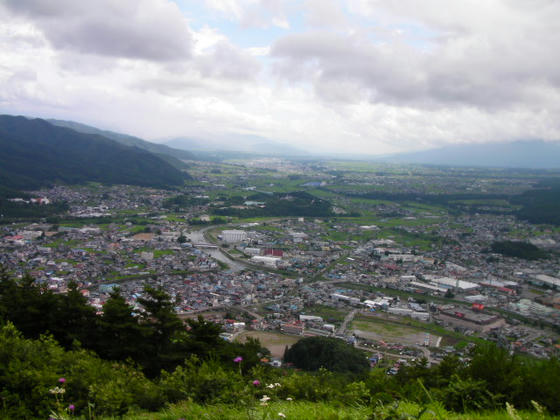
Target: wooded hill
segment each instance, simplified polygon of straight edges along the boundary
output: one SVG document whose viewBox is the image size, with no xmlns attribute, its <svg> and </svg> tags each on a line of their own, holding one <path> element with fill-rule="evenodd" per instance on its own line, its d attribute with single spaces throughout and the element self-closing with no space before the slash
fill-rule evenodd
<svg viewBox="0 0 560 420">
<path fill-rule="evenodd" d="M 194 154 L 188 151 L 170 147 L 166 145 L 162 144 L 153 143 L 134 136 L 129 135 L 106 130 L 102 130 L 91 126 L 71 121 L 58 120 L 49 118 L 48 122 L 57 126 L 69 128 L 75 131 L 87 134 L 95 134 L 115 141 L 121 144 L 146 150 L 158 156 L 169 163 L 173 166 L 179 169 L 184 169 L 188 167 L 182 160 L 196 160 Z"/>
<path fill-rule="evenodd" d="M 123 145 L 99 135 L 81 133 L 67 128 L 55 126 L 44 120 L 2 115 L 0 119 L 0 186 L 15 189 L 31 189 L 58 183 L 77 184 L 87 182 L 99 182 L 107 184 L 125 184 L 152 187 L 164 187 L 182 184 L 190 176 L 174 167 L 159 157 L 143 149 Z"/>
</svg>

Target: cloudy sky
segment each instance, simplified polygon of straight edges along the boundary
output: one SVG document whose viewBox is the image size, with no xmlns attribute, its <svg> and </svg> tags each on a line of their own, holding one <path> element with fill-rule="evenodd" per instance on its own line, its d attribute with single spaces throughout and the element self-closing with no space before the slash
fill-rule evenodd
<svg viewBox="0 0 560 420">
<path fill-rule="evenodd" d="M 452 143 L 511 141 L 523 139 L 560 140 L 560 2 L 556 0 L 119 0 L 0 0 L 0 113 L 68 119 L 157 141 L 178 136 L 225 141 L 244 135 L 256 135 L 310 150 L 379 154 L 430 148 Z"/>
</svg>

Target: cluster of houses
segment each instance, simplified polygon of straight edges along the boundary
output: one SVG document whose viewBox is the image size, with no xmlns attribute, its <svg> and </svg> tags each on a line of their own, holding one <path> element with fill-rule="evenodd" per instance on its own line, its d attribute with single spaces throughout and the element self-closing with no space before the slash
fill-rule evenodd
<svg viewBox="0 0 560 420">
<path fill-rule="evenodd" d="M 519 314 L 531 322 L 560 327 L 560 264 L 558 260 L 530 261 L 487 253 L 491 241 L 504 239 L 506 233 L 514 229 L 531 232 L 532 227 L 511 217 L 488 215 L 466 215 L 455 218 L 438 215 L 433 225 L 405 223 L 397 227 L 409 237 L 432 235 L 444 239 L 447 246 L 425 248 L 405 243 L 398 235 L 388 237 L 379 226 L 312 218 L 288 218 L 225 226 L 217 233 L 217 246 L 231 258 L 236 260 L 246 269 L 234 271 L 222 265 L 202 247 L 184 240 L 186 233 L 199 228 L 186 222 L 195 215 L 199 217 L 206 209 L 197 205 L 182 216 L 168 217 L 163 205 L 170 192 L 123 186 L 108 187 L 53 188 L 45 200 L 64 200 L 70 203 L 71 222 L 54 225 L 46 222 L 0 226 L 0 262 L 17 277 L 27 273 L 54 292 L 64 293 L 70 281 L 77 281 L 92 304 L 100 310 L 111 291 L 118 286 L 131 304 L 136 305 L 146 283 L 164 287 L 175 301 L 177 312 L 184 314 L 257 306 L 270 316 L 229 322 L 224 318 L 224 328 L 229 331 L 246 328 L 275 329 L 294 335 L 314 334 L 337 335 L 339 324 L 305 310 L 316 305 L 347 310 L 354 308 L 364 312 L 379 312 L 423 322 L 432 322 L 465 333 L 475 333 L 519 343 L 518 347 L 536 354 L 548 354 L 546 348 L 554 347 L 555 340 L 533 347 L 519 332 L 526 326 L 510 324 L 508 314 Z M 552 250 L 559 250 L 559 233 L 551 233 L 537 238 L 538 243 Z M 94 224 L 89 219 L 120 216 L 120 222 Z M 122 216 L 130 211 L 144 217 L 141 225 Z M 394 298 L 403 292 L 422 297 L 419 302 Z M 403 212 L 400 220 L 413 221 L 415 216 Z M 388 212 L 395 210 L 390 204 L 381 204 Z M 488 308 L 501 310 L 500 316 Z M 353 333 L 345 331 L 350 340 Z M 434 216 L 426 212 L 425 219 Z"/>
</svg>

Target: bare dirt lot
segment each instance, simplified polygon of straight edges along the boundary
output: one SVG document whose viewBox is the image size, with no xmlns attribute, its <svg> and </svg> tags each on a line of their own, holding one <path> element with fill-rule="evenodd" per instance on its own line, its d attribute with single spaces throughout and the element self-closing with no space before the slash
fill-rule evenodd
<svg viewBox="0 0 560 420">
<path fill-rule="evenodd" d="M 287 345 L 289 347 L 301 339 L 299 337 L 291 336 L 279 333 L 260 331 L 246 331 L 239 334 L 236 339 L 237 341 L 244 342 L 248 336 L 249 337 L 258 338 L 262 345 L 268 349 L 271 353 L 271 356 L 277 358 L 282 358 Z"/>
</svg>

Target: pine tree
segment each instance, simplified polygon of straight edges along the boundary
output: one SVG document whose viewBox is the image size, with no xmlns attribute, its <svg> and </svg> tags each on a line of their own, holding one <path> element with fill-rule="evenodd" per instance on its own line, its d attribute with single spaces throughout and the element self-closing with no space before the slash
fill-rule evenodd
<svg viewBox="0 0 560 420">
<path fill-rule="evenodd" d="M 50 330 L 58 341 L 65 347 L 69 348 L 74 345 L 78 344 L 86 348 L 91 348 L 97 340 L 98 336 L 96 311 L 93 307 L 89 305 L 87 299 L 80 291 L 75 281 L 68 284 L 68 292 L 64 295 L 57 295 L 59 302 L 56 308 L 56 321 L 51 325 Z"/>
<path fill-rule="evenodd" d="M 144 353 L 142 357 L 147 376 L 155 376 L 163 369 L 168 370 L 172 369 L 184 360 L 187 354 L 187 343 L 188 339 L 185 326 L 174 311 L 174 306 L 169 295 L 163 289 L 144 286 L 144 297 L 137 299 L 144 309 L 141 315 L 142 330 L 144 335 Z"/>
<path fill-rule="evenodd" d="M 98 354 L 105 358 L 112 360 L 124 360 L 131 358 L 136 361 L 140 361 L 142 338 L 142 329 L 135 314 L 132 306 L 128 304 L 117 287 L 111 293 L 109 298 L 103 307 L 103 314 L 98 321 L 100 331 L 100 335 L 98 343 L 96 347 Z"/>
</svg>

